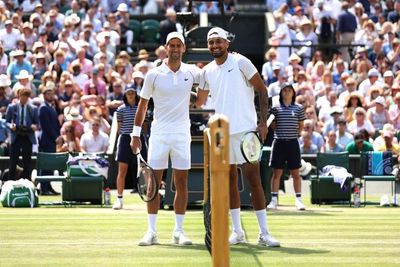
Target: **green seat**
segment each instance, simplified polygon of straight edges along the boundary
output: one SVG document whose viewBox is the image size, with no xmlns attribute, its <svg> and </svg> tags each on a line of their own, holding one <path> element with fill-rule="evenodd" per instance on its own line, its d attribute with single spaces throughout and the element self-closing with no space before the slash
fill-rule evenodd
<svg viewBox="0 0 400 267">
<path fill-rule="evenodd" d="M 159 29 L 160 27 L 160 22 L 158 20 L 152 19 L 148 19 L 144 20 L 141 22 L 142 28 L 146 26 L 149 26 L 154 27 Z"/>
<path fill-rule="evenodd" d="M 160 37 L 160 23 L 158 20 L 150 19 L 146 19 L 141 22 L 141 31 L 143 39 L 143 42 L 148 43 L 159 43 Z"/>
<path fill-rule="evenodd" d="M 360 168 L 361 178 L 364 182 L 364 205 L 366 205 L 366 198 L 367 182 L 391 182 L 391 191 L 393 197 L 393 195 L 395 190 L 395 186 L 396 178 L 394 175 L 372 175 L 368 174 L 367 168 L 368 164 L 368 153 L 370 152 L 361 152 L 360 157 Z M 393 169 L 393 156 L 390 160 L 390 165 Z"/>
<path fill-rule="evenodd" d="M 143 42 L 148 43 L 159 43 L 160 39 L 160 35 L 159 28 L 150 25 L 148 26 L 144 26 L 142 29 Z"/>
<path fill-rule="evenodd" d="M 339 184 L 334 182 L 333 176 L 323 176 L 319 174 L 323 167 L 329 165 L 333 165 L 343 167 L 347 170 L 349 169 L 349 156 L 348 152 L 339 152 L 335 153 L 318 153 L 316 159 L 317 175 L 310 175 L 311 183 L 311 203 L 314 204 L 328 203 L 341 202 L 349 202 L 351 205 L 351 180 L 349 179 L 346 180 L 345 185 L 347 188 L 346 190 L 342 190 Z"/>
<path fill-rule="evenodd" d="M 32 80 L 33 85 L 39 90 L 39 87 L 42 83 L 42 81 L 40 80 L 33 79 L 35 80 Z"/>
<path fill-rule="evenodd" d="M 129 22 L 128 28 L 132 30 L 134 34 L 134 41 L 137 42 L 140 40 L 141 30 L 142 25 L 140 21 L 139 20 L 131 19 Z"/>
<path fill-rule="evenodd" d="M 56 153 L 38 152 L 37 157 L 36 165 L 37 175 L 34 182 L 43 182 L 60 181 L 64 181 L 66 178 L 66 176 L 62 174 L 67 170 L 67 161 L 70 153 L 66 152 Z M 46 171 L 50 172 L 51 170 L 53 173 L 57 170 L 61 173 L 58 175 L 39 175 L 41 171 Z"/>
</svg>

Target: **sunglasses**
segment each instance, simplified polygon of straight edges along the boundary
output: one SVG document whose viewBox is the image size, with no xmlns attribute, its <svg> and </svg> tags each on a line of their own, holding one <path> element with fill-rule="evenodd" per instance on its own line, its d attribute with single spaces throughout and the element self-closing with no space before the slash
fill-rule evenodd
<svg viewBox="0 0 400 267">
<path fill-rule="evenodd" d="M 91 125 L 93 126 L 99 126 L 99 124 L 95 123 L 93 124 Z"/>
<path fill-rule="evenodd" d="M 362 116 L 365 114 L 361 113 L 356 113 L 356 115 L 361 115 L 359 116 L 363 115 Z"/>
</svg>

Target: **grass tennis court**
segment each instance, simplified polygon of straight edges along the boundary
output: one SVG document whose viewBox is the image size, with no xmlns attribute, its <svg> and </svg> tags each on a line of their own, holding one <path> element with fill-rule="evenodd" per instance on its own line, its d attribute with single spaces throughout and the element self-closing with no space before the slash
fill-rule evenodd
<svg viewBox="0 0 400 267">
<path fill-rule="evenodd" d="M 175 266 L 210 266 L 211 259 L 203 243 L 204 232 L 202 210 L 189 210 L 185 222 L 185 231 L 194 242 L 193 246 L 181 247 L 170 244 L 173 221 L 173 211 L 161 211 L 158 222 L 158 232 L 161 245 L 149 247 L 138 247 L 137 243 L 146 229 L 146 217 L 145 206 L 136 195 L 126 195 L 125 200 L 125 209 L 120 211 L 92 206 L 65 208 L 61 206 L 50 206 L 32 209 L 0 208 L 0 266 Z M 262 248 L 255 244 L 258 230 L 255 216 L 251 210 L 247 210 L 242 213 L 243 223 L 247 233 L 249 244 L 231 247 L 231 266 L 400 266 L 400 208 L 383 208 L 373 205 L 357 209 L 343 205 L 331 206 L 320 206 L 308 204 L 307 212 L 297 212 L 292 205 L 293 197 L 282 195 L 280 202 L 288 205 L 275 212 L 268 212 L 269 224 L 273 235 L 281 241 L 282 248 Z M 41 201 L 56 199 L 51 197 L 42 197 Z M 304 196 L 304 200 L 308 200 L 309 196 Z"/>
</svg>

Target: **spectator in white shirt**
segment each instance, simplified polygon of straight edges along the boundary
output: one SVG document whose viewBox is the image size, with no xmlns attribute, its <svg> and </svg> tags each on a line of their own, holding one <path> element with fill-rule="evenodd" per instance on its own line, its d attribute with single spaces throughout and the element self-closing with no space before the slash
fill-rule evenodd
<svg viewBox="0 0 400 267">
<path fill-rule="evenodd" d="M 5 28 L 0 30 L 0 40 L 4 47 L 4 50 L 7 52 L 12 50 L 15 49 L 17 41 L 21 39 L 21 34 L 19 30 L 13 28 L 13 24 L 11 20 L 7 20 L 5 23 Z"/>
<path fill-rule="evenodd" d="M 99 129 L 101 122 L 99 118 L 97 118 L 92 120 L 92 130 L 89 132 L 83 134 L 80 141 L 81 150 L 82 152 L 97 153 L 105 153 L 108 147 L 109 139 L 108 135 L 101 131 Z"/>
</svg>

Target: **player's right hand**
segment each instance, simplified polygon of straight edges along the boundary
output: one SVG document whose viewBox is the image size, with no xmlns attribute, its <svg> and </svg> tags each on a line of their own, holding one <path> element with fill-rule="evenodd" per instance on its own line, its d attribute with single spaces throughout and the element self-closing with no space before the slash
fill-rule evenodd
<svg viewBox="0 0 400 267">
<path fill-rule="evenodd" d="M 131 137 L 131 141 L 130 144 L 133 154 L 138 154 L 141 150 L 141 142 L 140 137 Z"/>
</svg>

